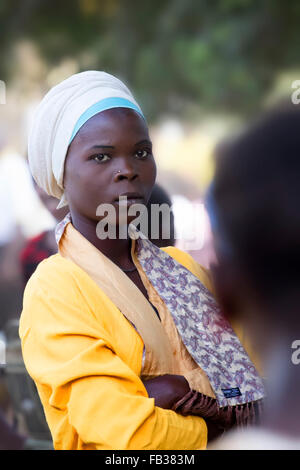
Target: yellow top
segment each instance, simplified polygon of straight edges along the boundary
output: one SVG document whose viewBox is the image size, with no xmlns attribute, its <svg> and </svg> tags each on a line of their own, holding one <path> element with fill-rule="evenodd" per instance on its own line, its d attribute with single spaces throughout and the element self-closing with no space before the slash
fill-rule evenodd
<svg viewBox="0 0 300 470">
<path fill-rule="evenodd" d="M 211 396 L 215 396 L 206 375 L 192 359 L 182 342 L 169 312 L 140 267 L 133 248 L 132 255 L 151 302 L 158 308 L 161 318 L 160 323 L 149 303 L 128 277 L 108 259 L 75 230 L 72 224 L 67 224 L 59 245 L 60 253 L 45 260 L 40 264 L 25 288 L 23 310 L 20 321 L 20 333 L 24 362 L 29 373 L 35 382 L 43 405 L 47 421 L 52 434 L 55 449 L 205 449 L 207 441 L 207 426 L 202 418 L 192 416 L 184 417 L 172 411 L 155 407 L 153 398 L 149 398 L 140 377 L 142 373 L 149 376 L 168 372 L 185 375 L 191 387 Z M 213 290 L 208 273 L 189 255 L 173 247 L 163 248 L 167 253 L 192 272 L 208 289 Z M 165 356 L 166 360 L 156 362 L 151 350 Z M 236 331 L 251 358 L 251 353 L 243 340 L 241 332 Z M 144 344 L 148 352 L 143 363 Z"/>
<path fill-rule="evenodd" d="M 20 321 L 20 333 L 24 362 L 29 373 L 35 382 L 43 405 L 47 421 L 52 434 L 55 449 L 205 449 L 207 441 L 207 427 L 202 417 L 184 417 L 172 411 L 154 407 L 154 399 L 148 397 L 147 392 L 140 378 L 142 363 L 143 343 L 139 334 L 108 297 L 84 271 L 71 261 L 57 254 L 41 262 L 25 288 L 23 310 Z"/>
</svg>

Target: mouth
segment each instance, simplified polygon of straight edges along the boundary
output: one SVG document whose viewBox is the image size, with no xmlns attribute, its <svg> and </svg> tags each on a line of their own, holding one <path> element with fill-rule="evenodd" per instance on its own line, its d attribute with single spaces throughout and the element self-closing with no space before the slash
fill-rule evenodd
<svg viewBox="0 0 300 470">
<path fill-rule="evenodd" d="M 126 192 L 128 193 L 123 193 L 118 196 L 114 201 L 114 203 L 126 205 L 130 204 L 142 204 L 145 202 L 144 197 L 140 193 L 132 192 Z"/>
</svg>

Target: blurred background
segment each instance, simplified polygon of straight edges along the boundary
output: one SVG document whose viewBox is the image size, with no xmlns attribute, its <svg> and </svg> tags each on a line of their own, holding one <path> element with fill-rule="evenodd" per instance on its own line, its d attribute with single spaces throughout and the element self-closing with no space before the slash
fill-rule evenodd
<svg viewBox="0 0 300 470">
<path fill-rule="evenodd" d="M 0 340 L 9 336 L 7 328 L 8 321 L 17 320 L 22 308 L 22 296 L 28 273 L 26 263 L 35 264 L 31 254 L 35 249 L 36 261 L 52 252 L 40 244 L 40 235 L 51 232 L 55 224 L 55 218 L 34 187 L 26 162 L 27 131 L 36 106 L 49 88 L 74 73 L 90 69 L 104 70 L 117 76 L 125 82 L 133 92 L 148 121 L 158 168 L 158 181 L 170 196 L 171 200 L 188 204 L 201 204 L 206 189 L 213 175 L 213 148 L 222 138 L 238 130 L 252 117 L 281 100 L 290 99 L 293 81 L 300 79 L 300 4 L 298 0 L 184 0 L 153 0 L 146 2 L 130 0 L 0 0 L 0 93 L 0 296 Z M 213 258 L 208 221 L 204 213 L 202 219 L 202 235 L 197 246 L 192 247 L 191 254 L 207 268 Z M 11 399 L 4 389 L 0 398 L 1 406 L 11 423 L 17 422 Z M 185 210 L 178 209 L 175 213 L 175 223 L 193 228 Z M 34 408 L 27 395 L 18 399 L 24 402 L 20 414 Z M 18 355 L 8 348 L 5 361 L 18 362 Z M 175 242 L 180 248 L 187 249 L 181 239 Z M 16 425 L 28 432 L 25 423 Z"/>
</svg>

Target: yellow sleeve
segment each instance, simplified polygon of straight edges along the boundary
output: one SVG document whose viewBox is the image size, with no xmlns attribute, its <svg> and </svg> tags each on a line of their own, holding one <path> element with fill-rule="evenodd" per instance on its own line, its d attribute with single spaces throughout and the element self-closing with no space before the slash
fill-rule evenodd
<svg viewBox="0 0 300 470">
<path fill-rule="evenodd" d="M 48 275 L 46 279 L 39 279 L 37 274 L 27 287 L 24 298 L 24 305 L 20 323 L 20 333 L 24 360 L 27 370 L 37 385 L 56 448 L 76 448 L 81 441 L 80 448 L 103 449 L 205 449 L 207 440 L 207 428 L 204 419 L 190 416 L 184 417 L 170 410 L 165 410 L 154 406 L 154 399 L 148 397 L 147 392 L 137 373 L 132 370 L 117 354 L 105 321 L 101 322 L 94 315 L 85 299 L 84 291 L 65 273 L 61 275 L 58 270 L 54 276 Z M 73 437 L 67 442 L 65 435 L 66 423 L 73 432 Z M 127 340 L 120 335 L 120 341 Z"/>
</svg>

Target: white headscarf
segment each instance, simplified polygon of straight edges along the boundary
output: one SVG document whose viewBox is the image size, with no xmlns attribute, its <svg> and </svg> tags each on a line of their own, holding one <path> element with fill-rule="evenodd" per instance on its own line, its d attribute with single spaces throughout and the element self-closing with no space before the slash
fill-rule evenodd
<svg viewBox="0 0 300 470">
<path fill-rule="evenodd" d="M 29 135 L 28 148 L 28 159 L 31 172 L 38 185 L 50 195 L 57 197 L 60 201 L 58 208 L 67 204 L 63 186 L 64 165 L 68 147 L 76 125 L 80 117 L 95 104 L 108 98 L 119 98 L 127 100 L 142 114 L 141 110 L 127 87 L 116 77 L 101 71 L 88 71 L 75 74 L 58 84 L 49 91 L 38 106 Z M 114 106 L 108 106 L 107 109 Z"/>
</svg>

